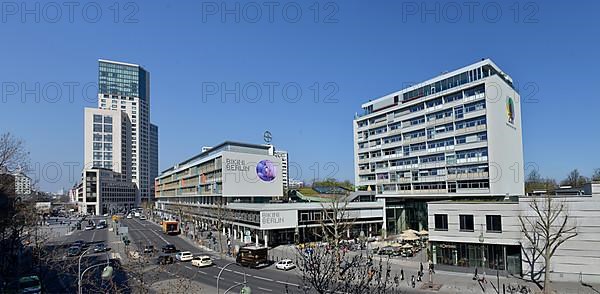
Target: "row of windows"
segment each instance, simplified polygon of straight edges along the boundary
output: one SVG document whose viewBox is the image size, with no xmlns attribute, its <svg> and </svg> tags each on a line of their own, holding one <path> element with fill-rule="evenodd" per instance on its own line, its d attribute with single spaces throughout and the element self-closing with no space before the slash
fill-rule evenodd
<svg viewBox="0 0 600 294">
<path fill-rule="evenodd" d="M 423 137 L 426 133 L 428 138 L 433 138 L 433 136 L 437 134 L 441 134 L 449 132 L 456 130 L 460 130 L 466 128 L 486 125 L 487 121 L 485 116 L 481 116 L 465 120 L 458 121 L 454 123 L 450 123 L 438 126 L 432 128 L 422 129 L 405 133 L 401 135 L 403 135 L 404 140 L 418 138 Z M 362 142 L 358 144 L 360 148 L 366 148 L 369 146 L 378 146 L 383 142 L 384 144 L 389 141 L 391 137 L 396 137 L 400 135 L 395 135 L 381 139 L 377 139 L 370 142 Z M 395 142 L 399 140 L 394 140 L 390 142 Z"/>
<path fill-rule="evenodd" d="M 501 215 L 486 215 L 486 231 L 489 233 L 502 233 L 502 226 Z M 474 232 L 474 222 L 473 215 L 464 215 L 462 213 L 459 217 L 459 227 L 460 231 L 469 232 Z M 438 231 L 448 231 L 448 214 L 434 214 L 434 229 Z"/>
</svg>

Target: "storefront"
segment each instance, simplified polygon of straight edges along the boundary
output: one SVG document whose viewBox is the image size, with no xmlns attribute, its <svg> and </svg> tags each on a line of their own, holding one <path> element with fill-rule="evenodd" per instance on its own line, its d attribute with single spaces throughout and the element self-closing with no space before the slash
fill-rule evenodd
<svg viewBox="0 0 600 294">
<path fill-rule="evenodd" d="M 521 247 L 517 245 L 482 244 L 472 243 L 435 242 L 434 242 L 430 242 L 434 263 L 440 264 L 464 267 L 481 267 L 505 271 L 512 274 L 521 275 Z"/>
</svg>

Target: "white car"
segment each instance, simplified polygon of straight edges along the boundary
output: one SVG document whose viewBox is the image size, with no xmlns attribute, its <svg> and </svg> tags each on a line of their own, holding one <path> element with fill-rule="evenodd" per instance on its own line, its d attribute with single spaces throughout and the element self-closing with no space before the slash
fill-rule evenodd
<svg viewBox="0 0 600 294">
<path fill-rule="evenodd" d="M 128 219 L 132 219 L 132 215 L 130 214 L 128 214 L 126 218 Z"/>
<path fill-rule="evenodd" d="M 147 219 L 146 216 L 142 215 L 138 218 L 141 220 L 146 220 Z"/>
<path fill-rule="evenodd" d="M 182 262 L 189 261 L 190 261 L 193 259 L 193 255 L 191 252 L 187 251 L 184 251 L 176 253 L 176 259 Z"/>
<path fill-rule="evenodd" d="M 94 230 L 95 228 L 95 226 L 90 224 L 91 225 L 86 226 L 85 228 L 86 232 L 88 230 Z"/>
<path fill-rule="evenodd" d="M 288 259 L 284 259 L 276 263 L 275 268 L 281 270 L 287 270 L 285 271 L 292 269 L 296 267 L 292 260 Z"/>
<path fill-rule="evenodd" d="M 211 266 L 213 263 L 210 257 L 208 256 L 196 256 L 195 258 L 194 256 L 191 262 L 193 266 L 202 267 Z"/>
</svg>

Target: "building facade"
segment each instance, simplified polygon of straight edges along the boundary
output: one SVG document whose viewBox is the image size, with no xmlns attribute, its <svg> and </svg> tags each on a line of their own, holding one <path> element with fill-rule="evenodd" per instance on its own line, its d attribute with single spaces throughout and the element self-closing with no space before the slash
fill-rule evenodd
<svg viewBox="0 0 600 294">
<path fill-rule="evenodd" d="M 86 168 L 102 168 L 109 169 L 122 174 L 131 181 L 132 158 L 130 151 L 132 147 L 131 138 L 131 123 L 127 114 L 123 112 L 119 111 L 90 108 L 85 108 L 84 125 L 84 161 L 86 164 Z"/>
<path fill-rule="evenodd" d="M 524 195 L 524 185 L 520 98 L 513 85 L 512 79 L 490 60 L 486 59 L 481 61 L 363 104 L 364 113 L 353 120 L 354 134 L 355 182 L 357 187 L 376 192 L 377 196 L 386 200 L 386 229 L 391 233 L 397 233 L 408 228 L 419 229 L 427 227 L 427 201 L 455 197 L 486 197 L 502 195 Z"/>
<path fill-rule="evenodd" d="M 16 195 L 30 195 L 32 192 L 31 182 L 31 178 L 25 174 L 21 172 L 19 172 L 14 174 L 15 192 Z"/>
<path fill-rule="evenodd" d="M 531 205 L 536 198 L 543 207 L 545 195 L 497 198 L 493 200 L 483 201 L 448 200 L 429 203 L 429 239 L 433 262 L 442 266 L 475 267 L 504 271 L 517 275 L 521 275 L 527 279 L 532 269 L 539 270 L 543 264 L 543 258 L 532 264 L 526 257 L 525 253 L 531 254 L 532 246 L 524 236 L 519 217 L 534 218 L 536 215 Z M 577 236 L 564 242 L 556 251 L 550 265 L 551 281 L 583 282 L 600 283 L 600 220 L 596 217 L 600 211 L 600 184 L 592 183 L 584 186 L 585 194 L 574 196 L 550 195 L 555 203 L 564 203 L 568 214 L 567 227 L 576 227 Z M 560 217 L 556 223 L 561 223 L 564 218 Z"/>
<path fill-rule="evenodd" d="M 152 190 L 154 179 L 158 172 L 158 128 L 150 123 L 150 73 L 140 65 L 106 60 L 99 60 L 98 83 L 99 90 L 98 97 L 98 109 L 124 112 L 128 116 L 131 122 L 131 179 L 138 187 L 141 200 L 146 201 L 153 197 Z"/>
<path fill-rule="evenodd" d="M 136 205 L 137 188 L 134 183 L 124 175 L 109 169 L 99 168 L 91 168 L 83 171 L 81 188 L 77 189 L 79 211 L 88 214 L 102 215 L 109 213 L 125 212 L 137 206 Z"/>
<path fill-rule="evenodd" d="M 284 192 L 288 190 L 289 188 L 288 164 L 288 160 L 289 160 L 287 151 L 277 150 L 274 151 L 274 156 L 275 156 L 281 160 L 281 172 L 283 188 Z"/>
<path fill-rule="evenodd" d="M 264 244 L 285 244 L 305 240 L 314 240 L 325 212 L 332 209 L 331 203 L 311 203 L 287 202 L 283 197 L 284 190 L 282 168 L 283 159 L 275 155 L 275 151 L 273 145 L 260 145 L 232 142 L 226 142 L 215 147 L 203 149 L 203 152 L 164 171 L 156 180 L 156 214 L 165 219 L 182 220 L 184 233 L 189 234 L 201 229 L 215 228 L 219 222 L 223 222 L 223 233 L 247 243 L 252 242 Z M 383 200 L 369 202 L 350 202 L 347 206 L 349 217 L 357 224 L 346 233 L 350 237 L 358 237 L 361 231 L 366 234 L 378 234 L 383 224 Z"/>
</svg>

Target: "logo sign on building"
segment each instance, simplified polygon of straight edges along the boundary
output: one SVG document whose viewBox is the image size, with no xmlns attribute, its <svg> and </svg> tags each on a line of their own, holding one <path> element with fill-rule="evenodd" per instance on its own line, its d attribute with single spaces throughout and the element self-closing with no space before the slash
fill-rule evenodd
<svg viewBox="0 0 600 294">
<path fill-rule="evenodd" d="M 298 220 L 297 214 L 298 216 L 297 210 L 286 210 L 282 211 L 260 211 L 260 225 L 261 229 L 273 229 L 294 228 L 297 226 Z"/>
<path fill-rule="evenodd" d="M 222 193 L 224 197 L 238 197 L 249 196 L 264 197 L 283 196 L 283 188 L 281 172 L 281 160 L 275 156 L 234 152 L 222 152 L 222 172 L 223 184 Z"/>
<path fill-rule="evenodd" d="M 513 124 L 514 124 L 515 116 L 515 112 L 514 101 L 512 97 L 508 96 L 507 95 L 506 103 L 506 107 L 507 119 L 508 123 Z"/>
</svg>

